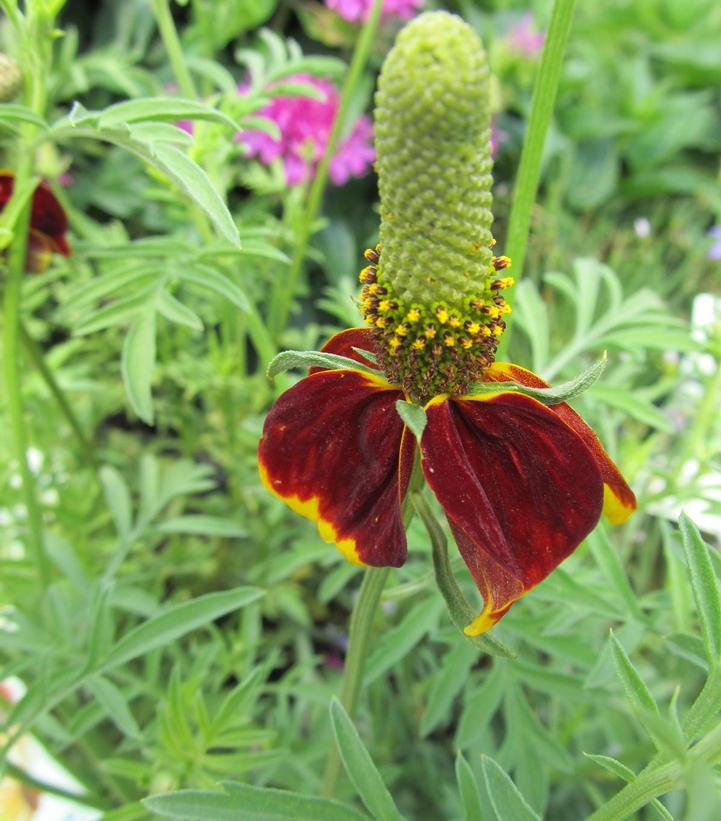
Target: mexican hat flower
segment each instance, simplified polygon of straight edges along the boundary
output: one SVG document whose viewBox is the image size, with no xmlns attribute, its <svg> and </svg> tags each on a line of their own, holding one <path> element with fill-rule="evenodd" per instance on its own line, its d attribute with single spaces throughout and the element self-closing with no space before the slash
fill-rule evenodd
<svg viewBox="0 0 721 821">
<path fill-rule="evenodd" d="M 52 254 L 56 253 L 67 257 L 72 253 L 65 236 L 68 226 L 66 214 L 47 183 L 41 182 L 33 192 L 25 269 L 30 273 L 40 273 L 46 270 L 49 265 Z M 0 210 L 2 210 L 10 199 L 14 189 L 14 176 L 12 172 L 0 169 Z"/>
<path fill-rule="evenodd" d="M 511 260 L 493 254 L 487 68 L 483 50 L 473 31 L 458 18 L 441 11 L 421 16 L 404 29 L 387 59 L 379 80 L 375 124 L 381 206 L 380 244 L 365 254 L 368 263 L 361 273 L 361 306 L 368 327 L 348 329 L 334 336 L 322 349 L 332 366 L 317 368 L 280 397 L 267 417 L 259 449 L 260 474 L 265 485 L 295 511 L 317 522 L 320 534 L 353 563 L 372 566 L 401 566 L 408 552 L 401 511 L 419 449 L 421 471 L 446 514 L 459 549 L 484 599 L 483 611 L 466 629 L 468 636 L 484 633 L 577 547 L 605 513 L 612 522 L 622 523 L 636 507 L 634 495 L 590 428 L 565 402 L 541 402 L 546 383 L 520 366 L 494 361 L 509 309 L 502 292 L 514 282 L 507 274 Z M 422 407 L 426 423 L 417 441 L 396 408 L 399 400 Z"/>
</svg>

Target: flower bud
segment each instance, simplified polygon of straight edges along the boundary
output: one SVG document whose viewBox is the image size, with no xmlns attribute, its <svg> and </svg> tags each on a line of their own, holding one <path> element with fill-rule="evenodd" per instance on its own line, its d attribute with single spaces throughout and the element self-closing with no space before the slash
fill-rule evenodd
<svg viewBox="0 0 721 821">
<path fill-rule="evenodd" d="M 7 102 L 11 101 L 17 96 L 21 89 L 22 85 L 22 73 L 17 63 L 10 57 L 0 52 L 0 102 Z"/>
</svg>

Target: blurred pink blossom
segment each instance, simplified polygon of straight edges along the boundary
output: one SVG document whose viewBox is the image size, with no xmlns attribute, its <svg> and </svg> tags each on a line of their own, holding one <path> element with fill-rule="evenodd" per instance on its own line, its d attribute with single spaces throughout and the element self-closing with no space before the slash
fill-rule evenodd
<svg viewBox="0 0 721 821">
<path fill-rule="evenodd" d="M 507 141 L 509 137 L 508 133 L 496 126 L 495 122 L 491 122 L 490 135 L 491 156 L 495 159 L 500 145 Z"/>
<path fill-rule="evenodd" d="M 278 157 L 282 157 L 288 185 L 296 185 L 312 177 L 326 149 L 340 101 L 339 92 L 331 82 L 300 73 L 286 80 L 313 85 L 325 95 L 324 101 L 303 97 L 276 97 L 256 114 L 274 122 L 280 128 L 280 141 L 265 132 L 251 130 L 240 133 L 237 138 L 248 147 L 250 155 L 258 157 L 262 163 L 269 164 Z M 330 180 L 337 185 L 343 185 L 352 177 L 362 177 L 376 158 L 372 143 L 373 132 L 370 119 L 364 115 L 359 118 L 348 137 L 337 145 L 329 166 Z"/>
<path fill-rule="evenodd" d="M 363 22 L 368 19 L 373 6 L 374 0 L 325 0 L 325 5 L 349 22 Z M 422 6 L 424 0 L 383 0 L 382 9 L 382 16 L 385 18 L 394 16 L 403 19 L 410 19 Z"/>
<path fill-rule="evenodd" d="M 509 47 L 514 52 L 530 57 L 534 57 L 542 50 L 545 39 L 545 33 L 534 31 L 534 22 L 532 12 L 527 12 L 521 18 L 509 31 L 506 39 Z"/>
</svg>

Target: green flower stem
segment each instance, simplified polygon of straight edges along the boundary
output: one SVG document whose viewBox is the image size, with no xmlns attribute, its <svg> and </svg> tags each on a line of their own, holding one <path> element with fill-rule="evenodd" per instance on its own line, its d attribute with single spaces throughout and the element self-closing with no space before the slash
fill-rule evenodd
<svg viewBox="0 0 721 821">
<path fill-rule="evenodd" d="M 329 166 L 342 130 L 354 93 L 365 68 L 369 54 L 372 48 L 381 12 L 382 0 L 375 0 L 373 7 L 356 44 L 340 98 L 339 106 L 324 154 L 319 164 L 309 192 L 308 201 L 301 222 L 294 250 L 293 259 L 286 278 L 277 280 L 271 302 L 269 317 L 269 326 L 272 337 L 276 339 L 284 330 L 295 294 L 305 258 L 312 227 L 319 211 L 328 176 Z"/>
<path fill-rule="evenodd" d="M 541 61 L 535 83 L 527 132 L 521 156 L 512 204 L 504 253 L 511 257 L 513 264 L 512 272 L 517 282 L 523 272 L 532 212 L 539 183 L 543 150 L 552 115 L 575 4 L 575 0 L 555 0 Z M 503 358 L 510 338 L 510 317 L 506 320 L 508 327 L 499 348 L 499 358 Z M 513 305 L 514 288 L 505 297 L 508 304 Z"/>
<path fill-rule="evenodd" d="M 95 455 L 89 441 L 86 437 L 68 399 L 49 368 L 37 343 L 31 336 L 21 321 L 19 325 L 20 339 L 33 365 L 37 370 L 61 410 L 77 439 L 86 462 L 90 465 L 96 465 Z"/>
<path fill-rule="evenodd" d="M 187 98 L 197 99 L 197 92 L 193 80 L 185 62 L 182 48 L 167 0 L 151 0 L 151 5 L 162 40 L 182 94 Z"/>
<path fill-rule="evenodd" d="M 10 247 L 7 276 L 4 299 L 4 336 L 3 343 L 5 392 L 14 452 L 19 467 L 25 504 L 27 509 L 28 543 L 35 562 L 41 592 L 47 588 L 50 578 L 50 571 L 42 537 L 42 516 L 34 477 L 27 460 L 28 439 L 23 410 L 18 346 L 21 299 L 21 286 L 24 273 L 30 213 L 30 199 L 14 225 L 14 237 Z M 31 165 L 28 157 L 16 169 L 16 185 L 19 190 L 24 180 L 30 176 Z"/>
<path fill-rule="evenodd" d="M 353 610 L 350 625 L 348 651 L 346 656 L 340 700 L 349 716 L 353 718 L 356 712 L 368 650 L 371 628 L 374 621 L 379 600 L 389 574 L 390 568 L 377 568 L 369 567 L 365 573 L 358 597 Z M 333 746 L 327 762 L 322 788 L 322 795 L 329 797 L 333 795 L 341 766 L 340 758 L 337 749 Z"/>
</svg>

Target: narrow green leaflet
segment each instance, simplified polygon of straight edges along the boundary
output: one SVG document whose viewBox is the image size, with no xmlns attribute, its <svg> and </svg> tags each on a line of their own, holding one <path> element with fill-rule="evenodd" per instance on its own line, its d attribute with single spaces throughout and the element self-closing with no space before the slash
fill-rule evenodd
<svg viewBox="0 0 721 821">
<path fill-rule="evenodd" d="M 30 123 L 46 130 L 48 129 L 48 125 L 44 118 L 31 109 L 23 105 L 13 103 L 3 102 L 0 106 L 0 125 L 13 125 L 16 123 Z"/>
<path fill-rule="evenodd" d="M 541 819 L 530 806 L 511 779 L 495 760 L 485 755 L 482 758 L 482 770 L 486 786 L 492 806 L 499 821 L 541 821 Z"/>
<path fill-rule="evenodd" d="M 379 821 L 397 821 L 402 818 L 371 757 L 361 739 L 353 723 L 340 702 L 333 697 L 330 707 L 330 716 L 337 747 L 346 772 L 363 802 L 373 817 Z"/>
<path fill-rule="evenodd" d="M 161 289 L 158 293 L 156 301 L 157 311 L 170 321 L 190 328 L 195 331 L 202 331 L 204 327 L 202 321 L 198 315 L 165 290 Z"/>
<path fill-rule="evenodd" d="M 232 520 L 213 516 L 196 514 L 198 515 L 186 515 L 165 519 L 154 527 L 155 531 L 165 533 L 188 534 L 195 534 L 209 536 L 218 536 L 232 538 L 241 538 L 247 534 L 246 529 Z"/>
<path fill-rule="evenodd" d="M 240 310 L 246 313 L 250 311 L 250 304 L 247 297 L 243 291 L 228 277 L 209 266 L 194 265 L 191 269 L 179 271 L 178 275 L 180 279 L 198 286 L 205 291 L 212 291 L 226 298 Z"/>
<path fill-rule="evenodd" d="M 258 600 L 265 592 L 257 588 L 244 586 L 232 590 L 208 594 L 172 607 L 142 623 L 121 638 L 99 664 L 99 669 L 106 671 L 176 640 L 184 634 L 207 624 L 224 615 Z"/>
<path fill-rule="evenodd" d="M 696 526 L 686 514 L 682 513 L 679 520 L 679 524 L 691 582 L 697 605 L 707 657 L 711 666 L 718 664 L 721 657 L 721 589 L 710 559 L 709 549 L 704 542 Z"/>
<path fill-rule="evenodd" d="M 105 464 L 99 472 L 105 498 L 119 536 L 123 538 L 127 537 L 132 527 L 132 506 L 129 488 L 119 472 L 111 466 Z"/>
<path fill-rule="evenodd" d="M 121 363 L 121 371 L 127 395 L 133 410 L 146 424 L 153 425 L 154 417 L 151 388 L 152 374 L 155 366 L 156 348 L 155 334 L 156 328 L 154 311 L 146 311 L 137 316 L 130 327 L 124 342 Z"/>
<path fill-rule="evenodd" d="M 447 719 L 454 700 L 466 683 L 469 671 L 478 658 L 478 652 L 469 642 L 458 642 L 448 650 L 444 658 L 440 670 L 434 678 L 429 692 L 427 704 L 421 720 L 419 733 L 422 737 L 426 736 Z"/>
<path fill-rule="evenodd" d="M 225 203 L 214 187 L 203 169 L 186 154 L 174 146 L 167 144 L 155 144 L 152 153 L 154 164 L 162 170 L 194 201 L 203 209 L 218 230 L 232 245 L 239 246 L 240 242 L 237 227 Z"/>
<path fill-rule="evenodd" d="M 419 444 L 427 422 L 426 412 L 422 406 L 403 400 L 396 400 L 396 406 L 397 412 L 406 426 L 411 430 Z"/>
<path fill-rule="evenodd" d="M 130 710 L 127 702 L 120 689 L 107 678 L 100 676 L 94 676 L 85 684 L 84 689 L 90 693 L 102 707 L 109 719 L 128 737 L 137 739 L 141 737 L 141 732 Z"/>
<path fill-rule="evenodd" d="M 377 377 L 382 376 L 380 372 L 352 359 L 334 354 L 315 351 L 302 351 L 288 350 L 277 354 L 269 363 L 266 373 L 271 378 L 288 370 L 315 367 L 331 370 L 342 369 L 350 369 L 370 374 Z"/>
<path fill-rule="evenodd" d="M 482 807 L 484 803 L 482 799 L 477 781 L 471 767 L 461 753 L 459 752 L 456 758 L 455 768 L 456 778 L 462 805 L 464 810 L 464 821 L 487 821 L 488 816 L 484 814 Z"/>
<path fill-rule="evenodd" d="M 653 697 L 627 655 L 624 649 L 612 631 L 610 631 L 610 640 L 612 653 L 618 674 L 627 696 L 632 706 L 637 710 L 645 710 L 651 712 L 658 713 L 658 707 Z"/>
<path fill-rule="evenodd" d="M 98 127 L 102 129 L 116 127 L 121 124 L 149 121 L 161 121 L 176 122 L 183 119 L 202 120 L 220 123 L 235 131 L 240 131 L 240 125 L 224 113 L 213 108 L 204 103 L 189 99 L 165 97 L 146 97 L 118 103 L 107 108 L 99 116 Z"/>
<path fill-rule="evenodd" d="M 351 806 L 337 801 L 313 797 L 277 789 L 265 788 L 231 782 L 224 782 L 225 793 L 205 791 L 186 790 L 170 793 L 155 795 L 145 799 L 143 803 L 151 812 L 162 817 L 192 821 L 238 821 L 245 819 L 256 821 L 361 821 L 367 821 L 367 817 Z"/>
<path fill-rule="evenodd" d="M 553 405 L 569 401 L 585 392 L 598 381 L 607 365 L 607 357 L 605 352 L 601 359 L 574 379 L 552 387 L 544 388 L 534 388 L 511 381 L 499 383 L 489 382 L 475 383 L 468 392 L 472 395 L 480 395 L 484 393 L 515 392 L 528 396 L 548 405 Z"/>
</svg>

